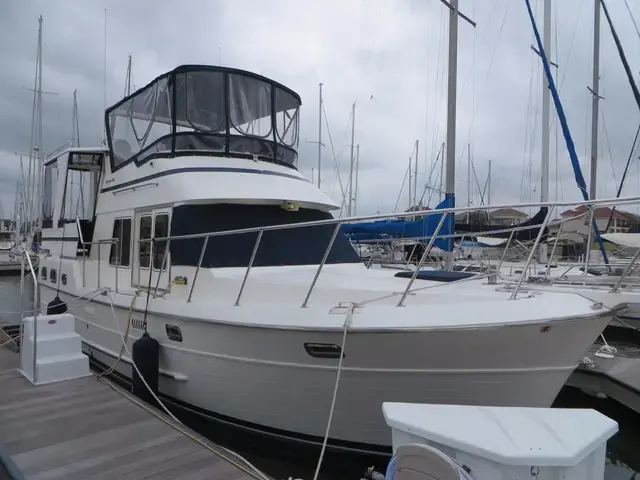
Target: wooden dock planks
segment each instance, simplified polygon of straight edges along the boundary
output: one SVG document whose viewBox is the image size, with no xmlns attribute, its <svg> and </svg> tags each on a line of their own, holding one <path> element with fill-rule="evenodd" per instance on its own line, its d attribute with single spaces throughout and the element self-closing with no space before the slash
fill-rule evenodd
<svg viewBox="0 0 640 480">
<path fill-rule="evenodd" d="M 249 480 L 253 477 L 181 433 L 100 381 L 94 376 L 35 387 L 15 369 L 18 362 L 17 355 L 0 347 L 0 445 L 4 453 L 9 455 L 27 480 L 45 480 L 115 479 L 124 480 L 171 480 L 175 479 L 190 480 Z"/>
</svg>

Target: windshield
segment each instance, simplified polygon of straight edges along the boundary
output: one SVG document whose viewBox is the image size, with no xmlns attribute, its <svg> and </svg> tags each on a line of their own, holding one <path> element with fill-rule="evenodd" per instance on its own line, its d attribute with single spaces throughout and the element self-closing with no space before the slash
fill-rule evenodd
<svg viewBox="0 0 640 480">
<path fill-rule="evenodd" d="M 280 84 L 251 73 L 218 67 L 181 67 L 161 77 L 108 110 L 108 138 L 112 153 L 113 168 L 117 169 L 132 160 L 140 163 L 152 157 L 190 155 L 200 152 L 221 155 L 264 160 L 294 167 L 297 161 L 300 98 L 296 94 Z"/>
<path fill-rule="evenodd" d="M 331 213 L 309 209 L 302 209 L 292 212 L 273 205 L 209 204 L 211 205 L 182 205 L 174 208 L 171 223 L 171 234 L 175 236 L 222 231 L 332 219 Z M 315 226 L 265 231 L 255 256 L 253 266 L 317 265 L 321 263 L 336 227 L 335 223 Z M 202 266 L 206 268 L 227 267 L 247 267 L 252 255 L 258 233 L 252 233 L 216 236 L 209 237 L 206 250 L 202 260 Z M 196 266 L 199 260 L 204 238 L 171 241 L 170 245 L 172 264 Z M 327 264 L 349 263 L 361 263 L 361 259 L 345 235 L 338 233 L 326 261 Z"/>
</svg>

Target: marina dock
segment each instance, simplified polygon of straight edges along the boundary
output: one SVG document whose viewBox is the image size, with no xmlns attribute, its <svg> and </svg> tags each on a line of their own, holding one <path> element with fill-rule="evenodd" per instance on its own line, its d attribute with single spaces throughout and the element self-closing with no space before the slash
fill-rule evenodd
<svg viewBox="0 0 640 480">
<path fill-rule="evenodd" d="M 166 480 L 172 479 L 199 480 L 262 478 L 236 457 L 180 425 L 186 435 L 173 426 L 174 421 L 115 386 L 101 381 L 94 375 L 88 377 L 43 385 L 35 386 L 17 371 L 20 356 L 4 347 L 0 349 L 0 479 L 22 480 L 33 479 L 45 480 L 104 479 L 136 480 L 141 479 Z"/>
<path fill-rule="evenodd" d="M 603 345 L 595 344 L 586 356 L 590 361 L 579 366 L 568 380 L 567 385 L 580 389 L 589 394 L 602 398 L 608 397 L 614 400 L 637 413 L 640 413 L 640 348 L 618 344 L 610 344 L 618 350 L 612 358 L 603 358 L 594 354 Z"/>
</svg>

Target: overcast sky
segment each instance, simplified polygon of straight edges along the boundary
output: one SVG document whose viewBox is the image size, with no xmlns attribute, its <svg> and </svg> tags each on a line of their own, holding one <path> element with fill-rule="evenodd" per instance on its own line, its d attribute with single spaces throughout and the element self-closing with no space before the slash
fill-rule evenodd
<svg viewBox="0 0 640 480">
<path fill-rule="evenodd" d="M 0 81 L 0 199 L 5 215 L 12 211 L 20 163 L 14 153 L 28 151 L 32 100 L 36 51 L 38 14 L 44 17 L 43 90 L 58 94 L 44 96 L 43 118 L 44 150 L 51 151 L 71 140 L 72 91 L 78 90 L 81 145 L 100 144 L 104 104 L 104 21 L 107 8 L 106 93 L 108 106 L 123 96 L 128 54 L 133 56 L 133 84 L 139 88 L 160 74 L 184 63 L 220 64 L 261 73 L 296 90 L 303 98 L 299 167 L 310 178 L 317 161 L 315 144 L 318 128 L 318 82 L 324 83 L 324 101 L 334 149 L 323 124 L 323 189 L 339 204 L 342 196 L 336 173 L 337 160 L 344 185 L 348 179 L 351 105 L 356 100 L 356 141 L 360 146 L 358 213 L 388 212 L 409 206 L 406 184 L 398 205 L 398 197 L 416 139 L 420 139 L 418 185 L 420 197 L 441 143 L 445 140 L 448 12 L 439 0 L 281 0 L 123 1 L 89 1 L 73 0 L 20 2 L 0 1 L 0 57 L 4 61 Z M 458 205 L 467 203 L 467 143 L 471 143 L 471 155 L 480 186 L 483 190 L 492 159 L 492 204 L 540 198 L 541 74 L 540 59 L 529 48 L 534 42 L 524 0 L 460 0 L 460 10 L 477 22 L 477 28 L 460 21 L 459 53 L 456 196 Z M 553 45 L 550 55 L 559 66 L 557 73 L 568 121 L 587 179 L 591 97 L 586 87 L 592 83 L 593 0 L 553 0 Z M 599 197 L 615 195 L 640 117 L 605 19 L 602 14 L 601 92 Z M 552 128 L 550 197 L 571 200 L 580 198 L 561 133 Z M 640 70 L 640 41 L 623 0 L 608 0 L 610 11 L 636 77 Z M 640 172 L 636 161 L 623 194 L 640 194 Z M 626 0 L 636 18 L 640 21 L 640 1 Z M 542 30 L 542 0 L 532 0 Z M 438 188 L 439 166 L 434 169 L 432 184 Z M 474 180 L 473 203 L 481 201 Z"/>
</svg>

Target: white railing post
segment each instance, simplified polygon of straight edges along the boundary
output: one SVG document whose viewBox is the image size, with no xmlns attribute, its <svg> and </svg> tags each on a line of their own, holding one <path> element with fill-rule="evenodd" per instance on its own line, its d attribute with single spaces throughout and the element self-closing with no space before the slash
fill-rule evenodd
<svg viewBox="0 0 640 480">
<path fill-rule="evenodd" d="M 187 303 L 190 303 L 195 286 L 195 285 L 204 255 L 208 244 L 209 236 L 206 236 L 204 240 L 199 259 L 198 263 L 191 287 L 188 296 Z"/>
<path fill-rule="evenodd" d="M 239 306 L 241 297 L 247 280 L 251 269 L 263 235 L 263 230 L 260 230 L 256 241 L 252 253 L 249 264 L 246 270 L 241 286 L 240 290 L 238 293 L 234 306 Z"/>
<path fill-rule="evenodd" d="M 340 221 L 337 223 L 328 246 L 324 253 L 322 260 L 315 274 L 311 285 L 301 306 L 302 308 L 306 308 L 308 301 L 313 290 L 315 286 L 319 275 L 329 255 L 331 249 L 334 243 L 341 226 L 342 222 Z"/>
<path fill-rule="evenodd" d="M 416 266 L 415 270 L 400 300 L 396 306 L 398 307 L 402 307 L 405 300 L 413 283 L 417 277 L 420 269 L 423 265 L 435 241 L 440 230 L 443 225 L 448 213 L 444 213 L 441 218 L 439 222 L 435 231 L 431 237 L 423 255 L 419 262 Z"/>
<path fill-rule="evenodd" d="M 542 237 L 548 223 L 555 208 L 555 206 L 550 206 L 543 222 L 540 228 L 537 236 L 533 246 L 530 252 L 521 274 L 519 278 L 515 288 L 511 296 L 510 295 L 510 300 L 513 300 L 517 298 L 517 294 L 526 274 L 526 273 L 534 255 L 535 255 L 538 245 Z"/>
</svg>

